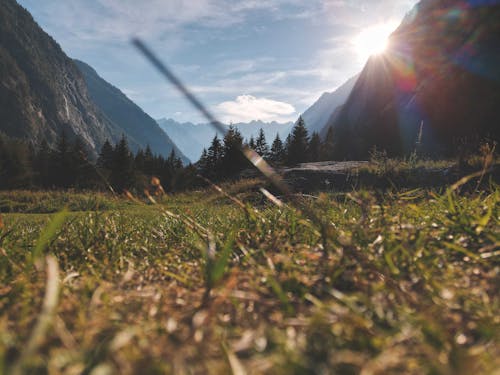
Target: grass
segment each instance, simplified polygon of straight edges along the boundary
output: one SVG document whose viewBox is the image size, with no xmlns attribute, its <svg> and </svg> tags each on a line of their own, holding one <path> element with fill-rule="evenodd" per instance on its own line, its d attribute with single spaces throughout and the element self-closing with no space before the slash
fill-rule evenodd
<svg viewBox="0 0 500 375">
<path fill-rule="evenodd" d="M 5 213 L 56 213 L 66 208 L 71 211 L 96 211 L 116 209 L 120 208 L 125 209 L 130 206 L 130 202 L 125 201 L 118 199 L 106 194 L 94 192 L 56 191 L 51 191 L 34 193 L 30 191 L 17 190 L 19 191 L 0 191 L 0 212 Z"/>
<path fill-rule="evenodd" d="M 322 223 L 313 222 L 305 214 L 287 205 L 281 208 L 265 202 L 258 191 L 259 182 L 255 179 L 222 187 L 234 200 L 213 191 L 192 192 L 161 199 L 158 205 L 148 205 L 102 196 L 16 192 L 2 194 L 0 199 L 33 214 L 4 214 L 0 236 L 0 373 L 65 374 L 261 373 L 278 374 L 327 373 L 348 374 L 497 374 L 500 367 L 499 325 L 500 189 L 495 186 L 480 192 L 412 190 L 385 193 L 355 192 L 345 195 L 322 195 L 303 203 Z M 48 214 L 69 206 L 71 213 Z M 82 204 L 98 200 L 103 204 Z"/>
</svg>

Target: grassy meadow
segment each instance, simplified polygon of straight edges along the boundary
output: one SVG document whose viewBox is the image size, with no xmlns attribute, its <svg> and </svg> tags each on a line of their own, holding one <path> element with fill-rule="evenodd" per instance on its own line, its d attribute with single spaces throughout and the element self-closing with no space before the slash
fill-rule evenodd
<svg viewBox="0 0 500 375">
<path fill-rule="evenodd" d="M 141 198 L 116 198 L 105 194 L 68 192 L 42 193 L 19 191 L 0 193 L 0 352 L 0 373 L 7 374 L 254 374 L 499 374 L 500 362 L 500 275 L 500 189 L 493 184 L 479 192 L 456 185 L 449 189 L 322 194 L 303 198 L 298 209 L 285 201 L 283 207 L 266 199 L 259 191 L 260 181 L 254 180 L 223 185 L 224 194 L 212 189 L 158 198 L 156 204 Z"/>
</svg>

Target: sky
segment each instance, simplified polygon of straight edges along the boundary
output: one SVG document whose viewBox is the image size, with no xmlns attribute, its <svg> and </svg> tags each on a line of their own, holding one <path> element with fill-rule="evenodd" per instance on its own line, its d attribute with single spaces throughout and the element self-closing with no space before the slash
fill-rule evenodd
<svg viewBox="0 0 500 375">
<path fill-rule="evenodd" d="M 40 26 L 52 36 L 69 56 L 87 62 L 106 80 L 120 89 L 153 118 L 172 118 L 181 122 L 204 122 L 179 93 L 158 74 L 130 42 L 132 37 L 139 37 L 151 47 L 160 57 L 209 108 L 222 122 L 247 122 L 253 120 L 286 122 L 295 120 L 325 92 L 330 92 L 361 71 L 368 57 L 373 36 L 378 32 L 395 28 L 415 4 L 415 0 L 153 0 L 19 0 L 20 4 L 29 10 Z"/>
</svg>

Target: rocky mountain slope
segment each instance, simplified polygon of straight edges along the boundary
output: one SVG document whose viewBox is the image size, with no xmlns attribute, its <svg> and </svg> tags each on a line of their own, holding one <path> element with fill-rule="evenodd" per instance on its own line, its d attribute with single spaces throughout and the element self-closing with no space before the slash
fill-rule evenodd
<svg viewBox="0 0 500 375">
<path fill-rule="evenodd" d="M 373 147 L 387 150 L 389 154 L 398 155 L 410 152 L 414 149 L 417 141 L 421 138 L 421 149 L 430 154 L 446 155 L 457 151 L 461 144 L 485 137 L 499 141 L 500 135 L 500 41 L 500 2 L 493 1 L 422 0 L 407 17 L 391 37 L 389 49 L 382 55 L 373 57 L 369 60 L 346 103 L 330 120 L 326 127 L 334 127 L 336 158 L 341 159 L 356 159 L 365 158 Z"/>
<path fill-rule="evenodd" d="M 115 144 L 122 135 L 126 136 L 132 149 L 143 148 L 149 143 L 155 152 L 166 155 L 175 147 L 171 141 L 150 117 L 145 114 L 118 90 L 99 78 L 91 68 L 80 63 L 83 74 L 72 59 L 67 56 L 55 40 L 42 30 L 29 13 L 14 0 L 1 0 L 0 5 L 0 131 L 11 137 L 25 139 L 35 143 L 46 140 L 49 145 L 54 145 L 59 134 L 63 132 L 70 138 L 77 136 L 83 140 L 91 154 L 95 157 L 106 139 Z M 188 160 L 177 150 L 186 162 Z"/>
<path fill-rule="evenodd" d="M 85 81 L 72 60 L 68 58 L 57 43 L 39 27 L 28 12 L 13 0 L 1 0 L 0 12 L 0 131 L 12 137 L 28 139 L 36 142 L 45 139 L 52 145 L 63 130 L 70 136 L 80 136 L 89 148 L 95 152 L 107 138 L 115 142 L 121 134 L 120 129 L 101 113 L 89 97 Z"/>
<path fill-rule="evenodd" d="M 303 114 L 302 116 L 311 135 L 314 131 L 320 133 L 327 124 L 336 109 L 344 104 L 348 98 L 359 76 L 355 76 L 350 79 L 333 92 L 325 93 L 307 110 Z"/>
<path fill-rule="evenodd" d="M 100 77 L 94 69 L 82 61 L 74 60 L 75 63 L 85 79 L 91 99 L 112 123 L 119 124 L 120 129 L 126 134 L 129 141 L 133 146 L 142 146 L 149 145 L 153 153 L 168 156 L 172 150 L 186 163 L 189 161 L 169 137 L 152 118 L 127 97 L 117 88 L 110 84 Z"/>
<path fill-rule="evenodd" d="M 217 133 L 213 127 L 209 124 L 180 123 L 172 119 L 162 119 L 157 121 L 160 126 L 172 139 L 185 155 L 195 162 L 199 159 L 204 148 L 208 148 L 213 138 Z M 287 137 L 294 123 L 288 123 L 282 124 L 275 122 L 267 123 L 260 121 L 253 121 L 249 123 L 243 123 L 233 124 L 241 133 L 244 138 L 248 140 L 252 136 L 257 137 L 261 127 L 266 137 L 267 142 L 270 146 L 277 134 L 279 134 L 283 141 Z M 221 139 L 222 137 L 219 133 Z"/>
</svg>

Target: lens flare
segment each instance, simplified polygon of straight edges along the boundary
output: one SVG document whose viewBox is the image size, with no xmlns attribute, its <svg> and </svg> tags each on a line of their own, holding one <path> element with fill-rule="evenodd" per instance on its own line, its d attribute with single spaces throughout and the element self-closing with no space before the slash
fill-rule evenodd
<svg viewBox="0 0 500 375">
<path fill-rule="evenodd" d="M 371 56 L 381 54 L 386 50 L 389 44 L 389 35 L 398 27 L 398 23 L 393 21 L 375 25 L 362 30 L 353 40 L 354 48 L 360 59 L 360 60 L 365 61 Z"/>
</svg>

